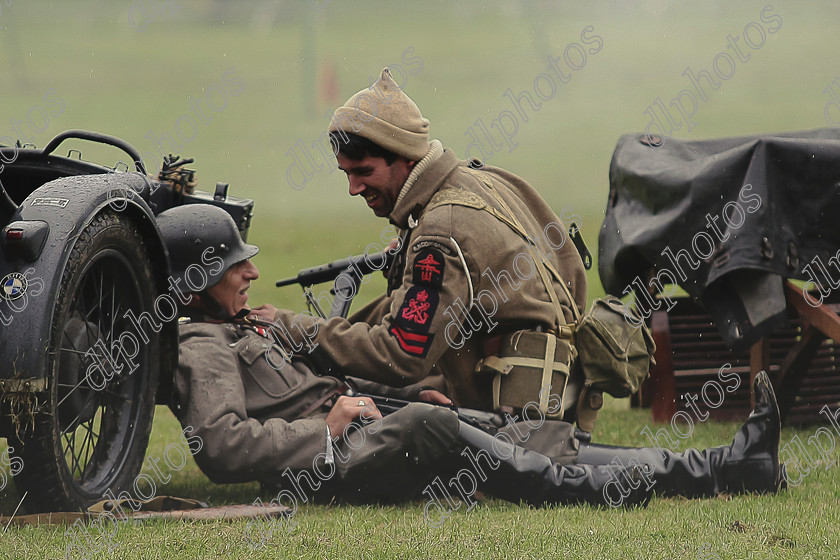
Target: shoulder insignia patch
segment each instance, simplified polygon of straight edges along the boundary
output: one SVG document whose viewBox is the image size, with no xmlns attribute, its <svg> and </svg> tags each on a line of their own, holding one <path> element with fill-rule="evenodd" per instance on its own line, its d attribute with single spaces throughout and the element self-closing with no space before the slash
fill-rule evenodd
<svg viewBox="0 0 840 560">
<path fill-rule="evenodd" d="M 414 286 L 409 289 L 394 321 L 401 326 L 413 332 L 428 332 L 439 302 L 439 295 L 436 290 L 423 286 Z"/>
<path fill-rule="evenodd" d="M 450 204 L 465 206 L 480 209 L 486 206 L 486 202 L 479 196 L 469 191 L 462 189 L 447 188 L 439 191 L 434 195 L 427 206 L 427 210 L 439 206 Z"/>
<path fill-rule="evenodd" d="M 436 288 L 441 287 L 443 279 L 445 263 L 443 255 L 441 251 L 435 248 L 426 248 L 417 253 L 414 259 L 412 267 L 413 277 L 413 284 L 418 285 L 423 284 L 432 286 Z"/>
<path fill-rule="evenodd" d="M 439 303 L 439 295 L 436 290 L 425 286 L 412 286 L 407 292 L 403 302 L 392 321 L 389 333 L 396 338 L 402 350 L 408 354 L 419 357 L 425 357 L 435 335 L 428 334 L 432 322 Z"/>
<path fill-rule="evenodd" d="M 447 255 L 450 255 L 452 252 L 450 248 L 440 242 L 429 239 L 420 239 L 412 246 L 412 250 L 416 252 L 426 248 L 434 248 L 438 250 Z"/>
<path fill-rule="evenodd" d="M 389 333 L 396 338 L 401 349 L 408 354 L 417 357 L 426 357 L 434 335 L 427 334 L 411 333 L 393 324 Z"/>
</svg>

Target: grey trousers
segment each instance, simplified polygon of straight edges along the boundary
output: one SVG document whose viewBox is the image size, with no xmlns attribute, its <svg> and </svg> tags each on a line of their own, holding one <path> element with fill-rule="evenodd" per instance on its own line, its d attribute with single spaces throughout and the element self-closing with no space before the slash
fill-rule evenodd
<svg viewBox="0 0 840 560">
<path fill-rule="evenodd" d="M 373 501 L 393 503 L 416 498 L 437 478 L 444 482 L 465 469 L 474 474 L 473 478 L 479 481 L 487 466 L 473 453 L 467 452 L 459 440 L 460 421 L 455 413 L 447 408 L 423 403 L 413 403 L 379 420 L 358 421 L 350 425 L 341 438 L 335 442 L 331 466 L 326 454 L 319 454 L 311 470 L 297 472 L 267 485 L 275 489 L 277 481 L 286 492 L 287 504 L 292 495 L 305 502 L 326 503 L 335 501 L 353 503 L 369 503 Z M 493 437 L 500 442 L 512 443 L 543 454 L 562 464 L 575 464 L 579 442 L 574 437 L 574 427 L 565 422 L 533 419 L 526 422 L 517 422 L 502 429 Z"/>
</svg>

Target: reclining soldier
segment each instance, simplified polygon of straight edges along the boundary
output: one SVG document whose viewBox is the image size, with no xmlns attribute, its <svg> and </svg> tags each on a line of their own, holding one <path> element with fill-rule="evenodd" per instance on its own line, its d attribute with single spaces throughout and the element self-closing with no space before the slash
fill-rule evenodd
<svg viewBox="0 0 840 560">
<path fill-rule="evenodd" d="M 314 374 L 306 355 L 286 356 L 247 304 L 249 284 L 260 275 L 250 260 L 259 248 L 243 243 L 232 219 L 223 210 L 209 205 L 188 205 L 167 210 L 157 218 L 173 264 L 173 280 L 178 286 L 189 273 L 195 286 L 197 274 L 206 278 L 205 290 L 190 294 L 184 312 L 192 321 L 180 326 L 180 355 L 172 408 L 184 427 L 191 426 L 204 445 L 195 457 L 200 468 L 216 483 L 256 481 L 289 487 L 315 500 L 388 501 L 414 498 L 436 476 L 443 478 L 469 469 L 478 487 L 501 498 L 537 505 L 579 503 L 618 506 L 646 504 L 653 489 L 664 495 L 709 496 L 724 492 L 776 492 L 780 482 L 778 455 L 780 424 L 775 397 L 766 375 L 759 375 L 755 384 L 756 408 L 731 445 L 677 454 L 666 450 L 620 448 L 586 443 L 575 438 L 557 439 L 558 434 L 568 433 L 562 421 L 544 420 L 554 426 L 524 440 L 515 436 L 522 427 L 506 426 L 494 436 L 461 420 L 444 394 L 417 384 L 392 389 L 364 380 Z M 416 401 L 384 417 L 370 397 L 356 395 L 358 390 Z M 617 457 L 623 465 L 640 465 L 626 468 L 611 464 Z"/>
</svg>

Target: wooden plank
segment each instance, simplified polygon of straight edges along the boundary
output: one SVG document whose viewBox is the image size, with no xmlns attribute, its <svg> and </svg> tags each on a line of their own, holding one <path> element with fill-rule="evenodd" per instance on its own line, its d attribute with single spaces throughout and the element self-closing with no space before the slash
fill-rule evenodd
<svg viewBox="0 0 840 560">
<path fill-rule="evenodd" d="M 714 419 L 743 418 L 751 407 L 751 382 L 758 371 L 767 370 L 774 382 L 783 412 L 790 421 L 817 421 L 820 407 L 827 404 L 835 408 L 840 402 L 840 316 L 840 304 L 825 303 L 818 309 L 810 308 L 797 288 L 786 287 L 789 313 L 789 325 L 772 333 L 745 353 L 734 354 L 725 346 L 717 329 L 708 316 L 691 300 L 679 300 L 669 313 L 661 311 L 651 316 L 652 322 L 656 314 L 655 338 L 658 344 L 657 359 L 661 362 L 645 385 L 644 403 L 650 402 L 655 422 L 667 422 L 679 410 L 687 410 L 679 396 L 686 393 L 698 394 L 709 379 L 715 379 L 720 367 L 727 363 L 731 365 L 730 373 L 738 374 L 742 384 L 735 393 L 727 393 L 725 401 L 719 409 L 709 411 Z M 836 337 L 838 344 L 826 338 L 825 334 Z"/>
<path fill-rule="evenodd" d="M 656 356 L 656 363 L 651 369 L 651 382 L 653 389 L 651 401 L 651 411 L 654 422 L 670 422 L 677 409 L 675 386 L 675 372 L 672 360 L 673 354 L 669 326 L 669 318 L 667 313 L 663 311 L 656 311 L 651 316 L 651 329 L 657 349 Z"/>
<path fill-rule="evenodd" d="M 789 281 L 785 281 L 785 288 L 788 302 L 796 311 L 799 315 L 799 318 L 821 331 L 828 338 L 836 341 L 840 341 L 840 316 L 828 305 L 822 305 L 815 307 L 806 302 L 801 290 L 795 286 Z"/>
<path fill-rule="evenodd" d="M 815 328 L 807 328 L 803 333 L 802 337 L 791 350 L 782 363 L 775 381 L 774 386 L 778 401 L 782 422 L 784 423 L 798 393 L 803 378 L 808 370 L 809 365 L 814 355 L 824 339 L 824 334 Z"/>
</svg>

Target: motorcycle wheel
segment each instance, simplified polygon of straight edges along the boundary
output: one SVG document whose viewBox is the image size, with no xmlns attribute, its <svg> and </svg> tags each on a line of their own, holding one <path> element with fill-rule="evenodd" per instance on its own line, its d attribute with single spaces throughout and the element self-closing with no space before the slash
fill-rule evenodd
<svg viewBox="0 0 840 560">
<path fill-rule="evenodd" d="M 143 238 L 129 217 L 109 210 L 97 215 L 78 237 L 69 259 L 56 297 L 48 356 L 48 389 L 37 409 L 32 426 L 22 430 L 14 445 L 23 463 L 23 468 L 14 478 L 20 496 L 27 492 L 23 507 L 30 512 L 83 510 L 103 498 L 109 489 L 115 495 L 132 487 L 141 468 L 152 425 L 159 364 L 160 335 L 147 325 L 143 335 L 125 315 L 131 309 L 137 318 L 145 311 L 154 318 L 155 287 Z"/>
</svg>

